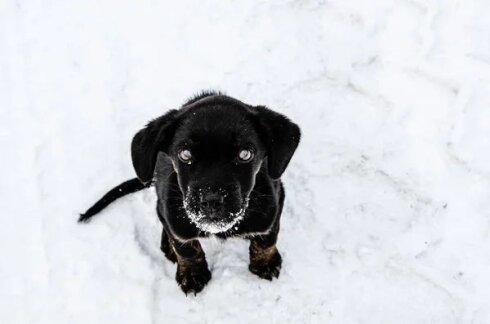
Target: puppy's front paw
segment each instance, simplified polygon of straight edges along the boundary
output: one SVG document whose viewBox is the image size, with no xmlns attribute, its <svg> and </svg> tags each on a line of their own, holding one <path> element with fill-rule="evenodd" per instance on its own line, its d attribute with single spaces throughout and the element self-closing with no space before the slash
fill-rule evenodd
<svg viewBox="0 0 490 324">
<path fill-rule="evenodd" d="M 267 256 L 261 255 L 261 257 L 257 256 L 251 255 L 251 258 L 249 266 L 249 270 L 261 278 L 271 280 L 274 278 L 278 278 L 280 273 L 282 263 L 282 259 L 280 253 L 274 248 L 274 252 Z"/>
<path fill-rule="evenodd" d="M 185 294 L 192 293 L 196 294 L 204 288 L 211 278 L 211 272 L 209 271 L 206 263 L 199 263 L 201 264 L 188 265 L 184 265 L 178 264 L 176 276 L 176 280 L 179 285 Z"/>
</svg>

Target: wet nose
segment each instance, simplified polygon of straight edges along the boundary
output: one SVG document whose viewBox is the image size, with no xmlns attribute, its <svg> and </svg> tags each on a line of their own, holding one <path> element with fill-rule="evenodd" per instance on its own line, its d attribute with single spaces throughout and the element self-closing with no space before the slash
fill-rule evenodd
<svg viewBox="0 0 490 324">
<path fill-rule="evenodd" d="M 208 193 L 204 193 L 200 198 L 200 201 L 202 208 L 209 210 L 216 210 L 220 208 L 223 204 L 224 200 L 224 196 L 221 194 L 217 192 L 206 192 Z"/>
</svg>

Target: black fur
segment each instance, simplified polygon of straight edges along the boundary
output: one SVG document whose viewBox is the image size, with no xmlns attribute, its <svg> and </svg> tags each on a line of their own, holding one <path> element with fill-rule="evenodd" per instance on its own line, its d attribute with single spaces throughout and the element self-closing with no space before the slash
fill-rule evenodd
<svg viewBox="0 0 490 324">
<path fill-rule="evenodd" d="M 124 182 L 112 189 L 108 192 L 99 200 L 84 213 L 80 214 L 78 222 L 89 222 L 90 218 L 102 210 L 106 207 L 111 203 L 119 198 L 128 194 L 136 192 L 149 187 L 152 183 L 143 184 L 138 178 L 134 178 Z"/>
<path fill-rule="evenodd" d="M 192 104 L 204 98 L 209 97 L 221 96 L 225 96 L 225 94 L 221 92 L 213 90 L 204 90 L 199 93 L 196 94 L 188 99 L 183 105 L 183 106 L 187 106 Z"/>
<path fill-rule="evenodd" d="M 217 92 L 208 91 L 191 98 L 178 110 L 172 110 L 152 121 L 135 135 L 132 142 L 132 155 L 133 165 L 140 182 L 139 186 L 133 179 L 113 189 L 82 216 L 79 221 L 86 220 L 122 195 L 148 187 L 154 178 L 158 198 L 157 213 L 163 227 L 161 248 L 169 260 L 178 264 L 176 279 L 184 292 L 199 292 L 211 278 L 203 251 L 197 238 L 213 235 L 223 239 L 232 236 L 238 236 L 250 239 L 250 271 L 268 280 L 279 276 L 281 260 L 276 244 L 284 198 L 284 190 L 280 179 L 299 143 L 300 133 L 298 126 L 282 115 L 262 106 L 252 106 Z"/>
</svg>

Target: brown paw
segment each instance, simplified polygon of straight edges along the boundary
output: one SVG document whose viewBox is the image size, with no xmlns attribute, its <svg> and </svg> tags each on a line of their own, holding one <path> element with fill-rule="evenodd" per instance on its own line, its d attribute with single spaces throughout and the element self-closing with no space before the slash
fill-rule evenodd
<svg viewBox="0 0 490 324">
<path fill-rule="evenodd" d="M 280 273 L 281 268 L 282 260 L 280 253 L 275 249 L 275 253 L 268 258 L 264 260 L 265 259 L 254 260 L 252 259 L 249 265 L 249 270 L 261 278 L 271 280 L 274 278 L 278 278 Z"/>
<path fill-rule="evenodd" d="M 204 288 L 211 278 L 211 272 L 209 271 L 206 263 L 202 264 L 194 265 L 188 265 L 184 266 L 178 265 L 177 269 L 176 278 L 177 282 L 185 294 L 192 293 L 195 295 L 199 292 Z"/>
</svg>

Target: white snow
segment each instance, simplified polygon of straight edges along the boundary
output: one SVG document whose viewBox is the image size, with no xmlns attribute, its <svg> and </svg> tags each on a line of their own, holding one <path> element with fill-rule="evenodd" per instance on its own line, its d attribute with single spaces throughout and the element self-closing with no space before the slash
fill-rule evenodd
<svg viewBox="0 0 490 324">
<path fill-rule="evenodd" d="M 0 2 L 0 146 L 2 150 L 0 192 L 0 323 L 465 323 L 490 324 L 490 25 L 488 0 L 310 0 L 164 1 L 148 0 L 22 1 L 4 0 Z M 134 176 L 129 151 L 131 136 L 149 120 L 182 103 L 191 93 L 210 88 L 218 89 L 247 102 L 266 105 L 291 117 L 303 128 L 302 144 L 283 178 L 287 193 L 278 246 L 284 259 L 280 280 L 263 281 L 248 271 L 248 244 L 241 240 L 230 240 L 223 244 L 211 240 L 203 243 L 214 278 L 200 295 L 185 297 L 174 280 L 175 268 L 159 251 L 160 226 L 155 213 L 155 194 L 150 190 L 129 196 L 113 204 L 88 225 L 77 225 L 76 216 L 114 185 Z"/>
</svg>

